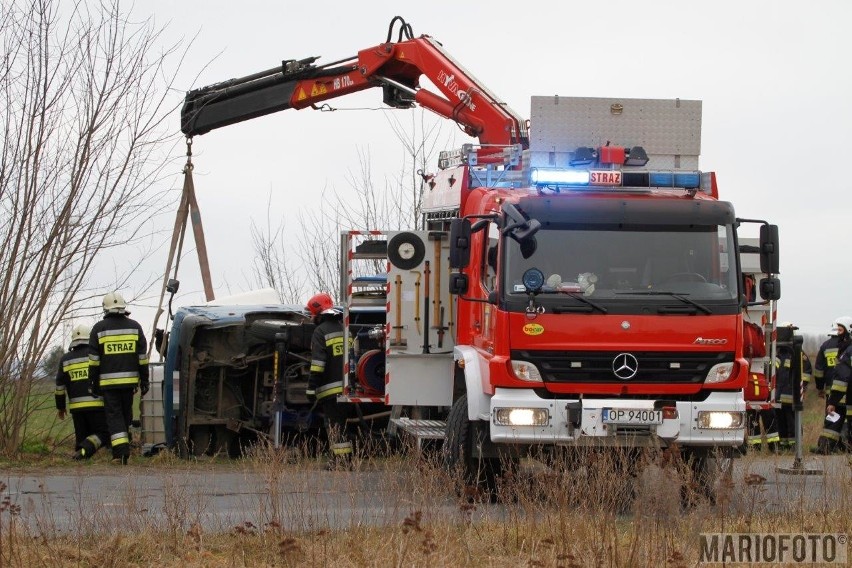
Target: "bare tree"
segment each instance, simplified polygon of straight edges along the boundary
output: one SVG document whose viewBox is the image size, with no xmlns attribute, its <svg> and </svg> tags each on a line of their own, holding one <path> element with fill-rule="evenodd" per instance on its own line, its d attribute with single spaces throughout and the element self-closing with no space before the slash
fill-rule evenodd
<svg viewBox="0 0 852 568">
<path fill-rule="evenodd" d="M 0 250 L 0 452 L 9 455 L 19 451 L 32 401 L 29 395 L 40 364 L 67 315 L 97 295 L 97 288 L 120 284 L 126 273 L 109 282 L 93 281 L 93 268 L 100 253 L 138 240 L 143 221 L 151 216 L 152 188 L 161 178 L 171 145 L 162 142 L 175 140 L 165 121 L 173 109 L 165 109 L 170 86 L 182 58 L 179 45 L 164 48 L 152 21 L 131 22 L 115 0 L 91 4 L 81 1 L 60 6 L 60 0 L 10 0 L 0 10 L 0 34 L 3 52 L 0 61 L 0 128 L 0 238 L 5 244 Z"/>
<path fill-rule="evenodd" d="M 439 142 L 443 139 L 441 126 L 444 122 L 421 110 L 412 112 L 391 112 L 385 113 L 396 138 L 400 142 L 401 158 L 399 172 L 380 188 L 374 181 L 371 156 L 368 148 L 358 148 L 358 169 L 347 176 L 348 187 L 345 196 L 328 187 L 323 188 L 319 201 L 327 206 L 299 212 L 299 238 L 293 243 L 289 242 L 280 227 L 271 234 L 282 243 L 276 248 L 267 240 L 254 240 L 255 255 L 263 266 L 287 267 L 288 274 L 292 274 L 292 268 L 300 265 L 307 276 L 296 284 L 289 278 L 288 298 L 306 297 L 319 290 L 328 292 L 340 303 L 340 236 L 342 231 L 351 230 L 364 231 L 377 230 L 422 229 L 421 207 L 425 180 L 423 173 L 433 164 Z M 262 271 L 255 271 L 259 283 L 274 286 L 283 280 L 275 280 Z M 377 274 L 385 269 L 377 262 L 373 268 Z M 402 117 L 410 119 L 409 123 L 403 124 Z"/>
<path fill-rule="evenodd" d="M 285 234 L 283 223 L 278 225 L 273 229 L 269 212 L 266 221 L 266 228 L 262 229 L 252 220 L 250 230 L 255 255 L 254 266 L 254 274 L 256 282 L 272 287 L 278 292 L 280 302 L 287 304 L 295 304 L 300 302 L 304 280 L 300 273 L 292 268 L 292 260 L 288 259 Z M 271 211 L 271 196 L 267 212 Z"/>
</svg>

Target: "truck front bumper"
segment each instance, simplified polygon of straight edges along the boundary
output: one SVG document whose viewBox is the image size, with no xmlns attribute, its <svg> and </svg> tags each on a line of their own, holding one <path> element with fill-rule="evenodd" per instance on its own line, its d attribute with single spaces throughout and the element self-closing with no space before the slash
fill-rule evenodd
<svg viewBox="0 0 852 568">
<path fill-rule="evenodd" d="M 627 447 L 656 446 L 667 446 L 675 442 L 682 446 L 738 446 L 744 442 L 746 424 L 745 413 L 746 409 L 742 394 L 738 392 L 713 392 L 704 401 L 674 401 L 667 403 L 661 401 L 617 398 L 599 399 L 543 399 L 530 389 L 498 389 L 490 402 L 490 436 L 493 443 L 552 444 L 598 446 L 606 445 Z M 612 424 L 604 422 L 604 412 L 624 410 L 634 415 L 659 409 L 663 404 L 669 409 L 660 424 Z M 521 424 L 510 424 L 509 415 L 522 417 Z M 523 425 L 524 419 L 529 419 L 530 425 Z"/>
</svg>

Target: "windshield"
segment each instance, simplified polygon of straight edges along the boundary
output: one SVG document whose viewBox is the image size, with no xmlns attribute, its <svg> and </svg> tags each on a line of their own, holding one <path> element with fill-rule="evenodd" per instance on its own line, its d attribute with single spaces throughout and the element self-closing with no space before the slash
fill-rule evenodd
<svg viewBox="0 0 852 568">
<path fill-rule="evenodd" d="M 675 305 L 682 311 L 696 311 L 706 313 L 726 313 L 736 308 L 738 293 L 733 228 L 728 225 L 689 225 L 685 226 L 635 225 L 589 225 L 549 223 L 536 233 L 536 252 L 524 259 L 518 243 L 509 238 L 505 239 L 505 297 L 508 302 L 520 305 L 529 299 L 522 281 L 524 271 L 537 267 L 544 275 L 544 283 L 536 300 L 543 303 L 582 306 L 582 311 L 616 313 L 644 313 L 648 306 Z"/>
</svg>

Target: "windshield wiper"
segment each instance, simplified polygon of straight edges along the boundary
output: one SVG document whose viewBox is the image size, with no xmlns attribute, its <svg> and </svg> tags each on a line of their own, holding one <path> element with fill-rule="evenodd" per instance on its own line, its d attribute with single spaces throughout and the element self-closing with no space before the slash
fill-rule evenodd
<svg viewBox="0 0 852 568">
<path fill-rule="evenodd" d="M 599 311 L 604 314 L 608 313 L 607 308 L 597 303 L 592 301 L 585 297 L 581 294 L 577 292 L 560 291 L 557 293 L 565 294 L 589 306 L 594 309 Z M 560 311 L 575 311 L 569 309 L 566 307 L 558 307 L 553 310 L 558 313 Z"/>
<path fill-rule="evenodd" d="M 617 293 L 621 295 L 652 295 L 669 296 L 677 299 L 696 308 L 706 314 L 709 315 L 713 313 L 711 309 L 704 305 L 690 299 L 685 295 L 669 291 L 656 291 L 641 290 L 643 291 L 623 292 Z"/>
</svg>

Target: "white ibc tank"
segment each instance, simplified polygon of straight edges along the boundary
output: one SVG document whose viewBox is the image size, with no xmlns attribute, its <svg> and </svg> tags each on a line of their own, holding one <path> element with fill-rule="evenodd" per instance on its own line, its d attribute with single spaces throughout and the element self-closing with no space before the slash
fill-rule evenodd
<svg viewBox="0 0 852 568">
<path fill-rule="evenodd" d="M 157 444 L 166 442 L 164 418 L 164 398 L 163 387 L 164 367 L 163 363 L 150 363 L 149 368 L 149 375 L 150 387 L 149 392 L 140 400 L 141 434 L 143 444 Z M 179 400 L 175 381 L 174 390 L 173 408 L 177 409 Z"/>
</svg>

